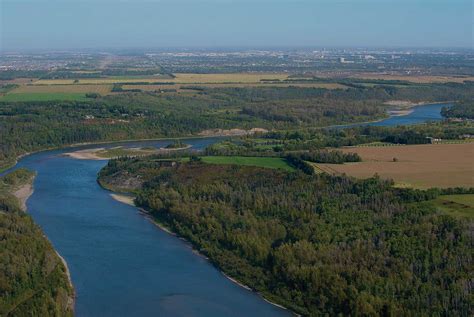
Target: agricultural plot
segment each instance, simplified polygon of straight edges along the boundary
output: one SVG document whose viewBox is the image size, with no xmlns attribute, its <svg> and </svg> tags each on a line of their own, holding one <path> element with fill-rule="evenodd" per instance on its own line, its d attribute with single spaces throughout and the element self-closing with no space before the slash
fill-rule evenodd
<svg viewBox="0 0 474 317">
<path fill-rule="evenodd" d="M 9 93 L 0 97 L 0 101 L 10 101 L 14 102 L 27 101 L 40 101 L 63 100 L 87 100 L 85 93 Z"/>
<path fill-rule="evenodd" d="M 0 96 L 0 101 L 39 101 L 62 100 L 82 100 L 86 99 L 86 93 L 97 93 L 101 95 L 106 95 L 110 93 L 112 89 L 112 85 L 83 85 L 79 84 L 63 85 L 33 85 L 29 84 L 27 85 L 19 85 L 19 87 L 12 90 L 5 94 Z"/>
<path fill-rule="evenodd" d="M 467 195 L 443 195 L 436 198 L 433 202 L 438 209 L 443 212 L 451 215 L 457 217 L 463 217 L 474 218 L 474 194 L 469 194 Z"/>
<path fill-rule="evenodd" d="M 288 78 L 288 74 L 282 73 L 239 73 L 217 74 L 205 74 L 183 73 L 177 73 L 173 81 L 179 83 L 191 84 L 194 83 L 260 83 L 263 79 L 263 81 L 270 80 L 283 80 Z"/>
<path fill-rule="evenodd" d="M 269 83 L 262 82 L 258 83 L 215 83 L 177 84 L 172 85 L 168 84 L 164 84 L 160 85 L 159 84 L 137 85 L 122 85 L 122 89 L 127 90 L 138 89 L 142 91 L 176 90 L 182 92 L 188 91 L 192 91 L 194 87 L 211 88 L 238 88 L 261 87 L 279 87 L 283 88 L 288 87 L 316 88 L 333 89 L 347 89 L 348 87 L 340 84 L 334 83 Z"/>
<path fill-rule="evenodd" d="M 253 157 L 231 156 L 205 156 L 207 157 L 202 157 L 202 161 L 206 163 L 215 164 L 232 164 L 250 166 L 262 167 L 282 169 L 289 171 L 292 171 L 293 169 L 285 160 L 281 158 L 267 157 Z"/>
<path fill-rule="evenodd" d="M 10 92 L 11 94 L 30 93 L 84 93 L 98 93 L 102 95 L 110 94 L 112 87 L 111 85 L 92 85 L 72 84 L 70 85 L 23 85 L 14 90 Z"/>
<path fill-rule="evenodd" d="M 362 157 L 363 162 L 342 164 L 315 164 L 318 170 L 333 174 L 345 174 L 360 178 L 367 178 L 377 174 L 383 178 L 393 179 L 397 186 L 421 188 L 439 187 L 443 188 L 460 186 L 465 187 L 474 187 L 474 142 L 459 144 L 448 144 L 416 145 L 381 147 L 377 146 L 353 147 L 343 149 L 344 152 L 355 152 Z"/>
</svg>

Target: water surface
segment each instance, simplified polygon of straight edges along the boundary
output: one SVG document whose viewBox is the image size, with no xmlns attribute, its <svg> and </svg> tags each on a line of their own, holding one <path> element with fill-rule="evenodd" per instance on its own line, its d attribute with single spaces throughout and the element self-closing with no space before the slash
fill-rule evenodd
<svg viewBox="0 0 474 317">
<path fill-rule="evenodd" d="M 443 120 L 441 113 L 441 109 L 444 107 L 450 107 L 452 104 L 446 103 L 444 104 L 429 104 L 417 106 L 412 108 L 412 112 L 406 115 L 396 116 L 391 116 L 388 118 L 378 121 L 363 123 L 357 123 L 353 124 L 341 125 L 333 126 L 336 128 L 347 128 L 359 126 L 390 126 L 407 125 L 420 124 L 422 123 L 439 121 Z"/>
</svg>

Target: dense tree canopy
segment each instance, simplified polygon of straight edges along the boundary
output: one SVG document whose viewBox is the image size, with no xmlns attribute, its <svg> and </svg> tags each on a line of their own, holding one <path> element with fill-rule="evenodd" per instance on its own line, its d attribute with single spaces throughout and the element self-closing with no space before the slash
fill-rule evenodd
<svg viewBox="0 0 474 317">
<path fill-rule="evenodd" d="M 40 229 L 27 214 L 20 210 L 19 202 L 10 192 L 26 182 L 31 182 L 34 173 L 21 169 L 0 178 L 0 316 L 67 316 L 72 315 L 72 301 L 73 291 L 66 274 L 64 265 Z"/>
<path fill-rule="evenodd" d="M 429 204 L 417 205 L 414 201 L 426 199 L 436 195 L 436 191 L 424 195 L 422 191 L 392 188 L 391 183 L 375 178 L 359 181 L 343 177 L 309 175 L 302 173 L 252 167 L 207 165 L 198 161 L 168 167 L 153 159 L 126 159 L 112 160 L 100 173 L 99 182 L 111 188 L 133 191 L 138 195 L 136 203 L 145 208 L 160 222 L 188 240 L 222 270 L 275 301 L 305 315 L 411 315 L 469 315 L 472 303 L 470 285 L 473 249 L 469 231 L 472 225 L 438 213 Z M 124 184 L 135 184 L 130 188 Z"/>
</svg>

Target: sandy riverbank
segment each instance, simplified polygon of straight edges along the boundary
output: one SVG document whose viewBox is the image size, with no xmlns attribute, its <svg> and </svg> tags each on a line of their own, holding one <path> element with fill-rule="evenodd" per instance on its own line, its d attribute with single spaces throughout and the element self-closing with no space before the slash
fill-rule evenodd
<svg viewBox="0 0 474 317">
<path fill-rule="evenodd" d="M 32 183 L 29 183 L 22 186 L 18 189 L 12 193 L 15 197 L 19 200 L 22 211 L 26 211 L 26 202 L 33 192 L 34 191 Z"/>
<path fill-rule="evenodd" d="M 415 110 L 411 109 L 408 109 L 404 110 L 390 110 L 389 112 L 390 116 L 405 116 L 410 114 Z"/>
<path fill-rule="evenodd" d="M 235 128 L 233 129 L 214 129 L 204 130 L 198 133 L 199 136 L 211 137 L 220 136 L 240 136 L 251 135 L 257 133 L 267 133 L 268 131 L 267 129 L 259 128 L 253 128 L 249 130 Z"/>
<path fill-rule="evenodd" d="M 76 159 L 91 160 L 108 160 L 108 158 L 101 157 L 96 154 L 100 151 L 102 151 L 106 149 L 104 148 L 94 148 L 96 149 L 91 149 L 79 150 L 77 151 L 64 153 L 65 156 L 68 156 Z"/>
<path fill-rule="evenodd" d="M 126 195 L 112 193 L 112 194 L 109 195 L 114 199 L 120 202 L 131 206 L 135 206 L 134 201 L 134 197 Z"/>
<path fill-rule="evenodd" d="M 54 250 L 57 255 L 60 259 L 65 268 L 65 272 L 67 276 L 69 285 L 71 288 L 73 292 L 68 298 L 68 304 L 67 304 L 70 311 L 74 311 L 75 297 L 75 290 L 73 285 L 71 276 L 69 268 L 67 263 L 63 257 L 55 250 Z"/>
<path fill-rule="evenodd" d="M 107 150 L 115 150 L 119 149 L 124 151 L 124 155 L 131 156 L 129 157 L 149 155 L 164 153 L 168 153 L 174 151 L 186 150 L 192 147 L 192 145 L 188 145 L 179 148 L 161 148 L 154 150 L 145 150 L 141 148 L 136 147 L 132 148 L 118 147 L 106 149 L 107 148 L 101 148 L 87 149 L 70 152 L 64 153 L 64 155 L 75 159 L 90 160 L 107 160 L 112 159 L 118 157 L 113 155 L 107 158 Z M 128 150 L 130 153 L 126 154 Z"/>
</svg>

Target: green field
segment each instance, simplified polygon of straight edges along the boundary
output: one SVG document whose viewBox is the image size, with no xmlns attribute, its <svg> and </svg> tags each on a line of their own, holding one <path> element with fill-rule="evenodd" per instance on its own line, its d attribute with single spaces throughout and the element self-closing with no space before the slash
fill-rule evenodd
<svg viewBox="0 0 474 317">
<path fill-rule="evenodd" d="M 205 156 L 207 157 L 202 157 L 202 161 L 206 163 L 215 164 L 232 164 L 250 166 L 265 167 L 270 168 L 283 169 L 289 171 L 294 171 L 293 167 L 289 166 L 287 162 L 283 158 L 267 157 L 254 157 L 232 156 Z"/>
<path fill-rule="evenodd" d="M 10 93 L 0 97 L 0 101 L 41 101 L 62 100 L 85 100 L 86 98 L 85 93 Z"/>
<path fill-rule="evenodd" d="M 441 211 L 456 217 L 461 217 L 474 218 L 474 194 L 467 194 L 465 195 L 444 195 L 440 196 L 433 201 L 436 207 Z"/>
</svg>

